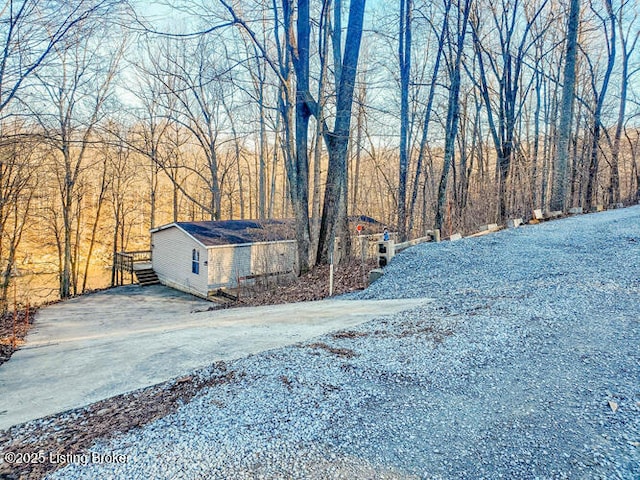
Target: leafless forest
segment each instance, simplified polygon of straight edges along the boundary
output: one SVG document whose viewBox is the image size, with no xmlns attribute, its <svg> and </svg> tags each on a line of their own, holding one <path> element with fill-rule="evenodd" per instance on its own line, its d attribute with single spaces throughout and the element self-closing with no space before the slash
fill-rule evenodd
<svg viewBox="0 0 640 480">
<path fill-rule="evenodd" d="M 201 0 L 164 2 L 101 0 L 2 0 L 0 24 L 0 310 L 28 301 L 32 304 L 109 285 L 114 252 L 149 248 L 149 228 L 178 220 L 295 218 L 300 271 L 327 261 L 336 237 L 349 243 L 349 215 L 367 215 L 390 225 L 401 238 L 420 237 L 426 229 L 441 228 L 444 235 L 515 217 L 529 217 L 532 209 L 557 210 L 636 203 L 640 198 L 640 56 L 638 44 L 640 3 L 636 0 L 436 0 L 432 2 L 417 0 Z"/>
</svg>

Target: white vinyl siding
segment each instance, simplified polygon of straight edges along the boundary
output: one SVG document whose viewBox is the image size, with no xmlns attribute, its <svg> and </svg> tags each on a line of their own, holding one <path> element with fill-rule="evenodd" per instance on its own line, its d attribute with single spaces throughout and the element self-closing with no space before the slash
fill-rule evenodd
<svg viewBox="0 0 640 480">
<path fill-rule="evenodd" d="M 202 261 L 206 256 L 206 248 L 178 227 L 173 227 L 153 232 L 153 241 L 152 260 L 153 268 L 162 283 L 177 289 L 200 296 L 206 296 L 208 292 L 207 277 L 203 271 L 205 267 Z M 195 249 L 200 252 L 200 274 L 192 273 L 193 250 Z"/>
<path fill-rule="evenodd" d="M 227 287 L 232 288 L 238 286 L 238 279 L 243 278 L 250 274 L 251 264 L 251 245 L 242 246 L 226 245 L 224 246 L 209 247 L 208 258 L 208 266 L 209 288 L 210 290 Z"/>
<path fill-rule="evenodd" d="M 295 242 L 271 242 L 269 243 L 257 243 L 252 246 L 251 265 L 252 275 L 259 275 L 272 273 L 286 273 L 294 270 L 293 260 L 295 257 Z"/>
<path fill-rule="evenodd" d="M 209 290 L 220 288 L 234 288 L 238 286 L 238 281 L 250 284 L 255 277 L 268 274 L 285 273 L 294 271 L 295 249 L 295 241 L 282 241 L 278 242 L 267 242 L 239 245 L 230 245 L 209 247 Z"/>
</svg>

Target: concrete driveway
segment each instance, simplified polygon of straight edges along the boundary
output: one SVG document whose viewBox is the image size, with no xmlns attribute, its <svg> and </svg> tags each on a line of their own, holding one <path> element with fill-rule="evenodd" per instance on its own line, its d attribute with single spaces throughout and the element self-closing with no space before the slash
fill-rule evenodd
<svg viewBox="0 0 640 480">
<path fill-rule="evenodd" d="M 28 335 L 26 345 L 14 354 L 11 359 L 0 367 L 0 429 L 86 405 L 116 395 L 159 383 L 220 360 L 231 360 L 279 347 L 304 341 L 331 331 L 348 328 L 376 317 L 392 314 L 428 302 L 430 299 L 374 300 L 329 300 L 274 306 L 241 308 L 224 310 L 209 310 L 213 304 L 162 286 L 142 287 L 134 285 L 83 296 L 44 308 L 38 314 L 35 327 Z"/>
</svg>

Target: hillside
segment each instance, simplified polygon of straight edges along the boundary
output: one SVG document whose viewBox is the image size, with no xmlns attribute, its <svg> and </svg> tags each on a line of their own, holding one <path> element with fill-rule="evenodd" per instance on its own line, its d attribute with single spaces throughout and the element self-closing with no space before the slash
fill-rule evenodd
<svg viewBox="0 0 640 480">
<path fill-rule="evenodd" d="M 640 477 L 640 206 L 603 213 L 579 216 L 460 241 L 423 244 L 398 255 L 387 268 L 384 276 L 365 291 L 348 294 L 353 298 L 432 298 L 426 305 L 292 346 L 266 352 L 193 373 L 199 386 L 173 412 L 127 433 L 97 438 L 90 451 L 125 455 L 127 463 L 72 464 L 48 477 L 55 479 L 129 478 L 389 478 L 609 478 L 632 479 Z M 55 419 L 11 432 L 27 442 L 55 428 Z"/>
</svg>

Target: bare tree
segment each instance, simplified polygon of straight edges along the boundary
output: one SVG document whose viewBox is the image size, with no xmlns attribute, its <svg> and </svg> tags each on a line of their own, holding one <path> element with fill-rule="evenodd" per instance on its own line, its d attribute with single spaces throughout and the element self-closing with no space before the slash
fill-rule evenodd
<svg viewBox="0 0 640 480">
<path fill-rule="evenodd" d="M 117 252 L 125 251 L 127 247 L 128 228 L 131 224 L 127 220 L 133 212 L 136 203 L 131 200 L 135 191 L 134 186 L 137 174 L 135 167 L 132 161 L 132 149 L 128 148 L 128 142 L 122 139 L 126 136 L 122 134 L 117 136 L 111 144 L 111 146 L 104 159 L 105 176 L 107 174 L 110 182 L 109 195 L 113 223 L 112 236 L 112 254 L 114 259 Z M 111 284 L 115 286 L 117 275 L 115 261 L 112 266 Z"/>
<path fill-rule="evenodd" d="M 400 0 L 400 12 L 398 52 L 400 76 L 400 92 L 401 96 L 400 109 L 400 149 L 398 191 L 398 218 L 397 222 L 398 232 L 401 241 L 406 240 L 407 234 L 406 196 L 407 190 L 407 178 L 409 158 L 409 85 L 411 74 L 412 30 L 413 0 Z"/>
<path fill-rule="evenodd" d="M 12 107 L 27 83 L 43 67 L 47 65 L 51 57 L 55 57 L 60 48 L 64 48 L 82 36 L 77 33 L 83 30 L 95 19 L 108 16 L 112 10 L 119 2 L 115 0 L 47 0 L 5 0 L 0 8 L 0 120 L 16 113 L 16 109 Z M 0 253 L 7 261 L 2 267 L 12 269 L 27 217 L 27 210 L 21 210 L 29 205 L 31 196 L 24 197 L 25 189 L 35 172 L 26 170 L 36 168 L 28 162 L 16 164 L 14 154 L 0 160 L 0 185 L 3 190 L 0 195 L 4 200 L 2 207 L 5 213 L 13 211 L 13 227 L 8 229 L 7 218 L 2 218 L 4 242 L 9 251 Z M 6 304 L 6 293 L 10 280 L 8 273 L 2 277 L 2 299 Z M 7 132 L 3 130 L 1 134 L 3 145 L 6 141 L 4 136 Z M 13 199 L 15 203 L 9 203 L 9 199 Z M 14 215 L 21 215 L 20 219 Z"/>
<path fill-rule="evenodd" d="M 454 158 L 455 140 L 458 133 L 458 129 L 460 110 L 460 102 L 459 98 L 461 86 L 461 78 L 462 60 L 470 10 L 471 0 L 464 0 L 456 5 L 456 31 L 448 33 L 454 37 L 450 43 L 449 50 L 448 67 L 450 84 L 445 129 L 445 137 L 444 160 L 438 191 L 435 224 L 436 229 L 443 229 L 447 186 L 449 174 Z M 455 46 L 454 50 L 451 45 Z"/>
<path fill-rule="evenodd" d="M 318 31 L 319 75 L 317 89 L 317 95 L 318 101 L 315 116 L 316 122 L 315 139 L 313 147 L 313 180 L 311 214 L 311 234 L 314 251 L 317 254 L 321 214 L 321 168 L 323 156 L 323 130 L 326 120 L 326 104 L 328 100 L 325 93 L 328 87 L 329 49 L 331 41 L 331 24 L 332 0 L 323 0 Z M 338 28 L 333 28 L 333 55 L 334 61 L 340 53 L 340 49 L 335 47 L 337 38 L 341 38 Z M 335 26 L 341 25 L 341 2 L 338 0 L 335 5 Z M 339 78 L 341 68 L 337 67 L 334 77 Z"/>
<path fill-rule="evenodd" d="M 92 258 L 99 226 L 101 219 L 101 214 L 111 182 L 111 178 L 108 174 L 108 143 L 106 141 L 101 153 L 103 159 L 98 175 L 99 181 L 99 185 L 97 189 L 98 193 L 96 200 L 95 212 L 85 260 L 81 292 L 83 293 L 87 291 L 87 286 Z"/>
<path fill-rule="evenodd" d="M 438 46 L 430 81 L 427 100 L 423 118 L 422 133 L 416 165 L 410 203 L 408 212 L 409 220 L 408 232 L 412 232 L 415 217 L 414 214 L 420 186 L 420 178 L 423 173 L 423 165 L 427 154 L 430 122 L 433 110 L 437 84 L 437 80 L 440 72 L 440 67 L 446 40 L 449 30 L 449 14 L 453 2 L 445 0 L 440 32 L 438 36 Z M 423 208 L 423 217 L 426 217 L 426 205 Z M 423 221 L 423 229 L 426 224 L 426 218 Z M 422 199 L 426 203 L 426 194 Z M 434 24 L 430 22 L 431 27 L 434 28 Z M 426 189 L 426 179 L 424 183 Z"/>
<path fill-rule="evenodd" d="M 554 165 L 551 204 L 551 209 L 564 211 L 566 206 L 567 170 L 569 150 L 569 141 L 571 133 L 571 125 L 573 116 L 576 76 L 577 42 L 580 19 L 580 0 L 571 0 L 567 27 L 566 48 L 563 85 L 562 104 L 556 152 L 556 161 Z"/>
<path fill-rule="evenodd" d="M 230 93 L 223 90 L 231 84 L 224 78 L 229 70 L 218 62 L 219 53 L 211 38 L 199 37 L 193 46 L 187 41 L 182 41 L 174 48 L 168 47 L 163 50 L 163 58 L 157 59 L 153 68 L 153 76 L 163 84 L 167 107 L 171 107 L 171 120 L 190 132 L 204 159 L 204 169 L 195 166 L 181 166 L 202 180 L 210 191 L 209 203 L 200 201 L 188 191 L 181 189 L 182 193 L 201 208 L 209 213 L 212 220 L 219 220 L 221 212 L 221 184 L 219 174 L 219 149 L 222 142 L 221 133 L 225 110 L 221 97 Z"/>
<path fill-rule="evenodd" d="M 296 219 L 296 235 L 304 251 L 298 255 L 309 259 L 310 234 L 309 225 L 309 201 L 308 197 L 309 189 L 309 163 L 308 156 L 309 124 L 312 114 L 312 110 L 309 106 L 310 88 L 309 70 L 310 66 L 310 9 L 309 0 L 297 0 L 296 37 L 287 43 L 295 72 L 295 172 L 290 178 L 293 182 L 291 189 L 294 202 L 294 211 Z M 288 0 L 284 0 L 283 9 L 285 28 L 289 30 L 289 35 L 293 34 L 292 28 L 293 16 L 292 5 Z M 307 271 L 308 259 L 301 267 L 301 272 Z"/>
<path fill-rule="evenodd" d="M 267 191 L 266 180 L 268 148 L 267 129 L 267 114 L 268 66 L 265 61 L 260 55 L 257 48 L 246 35 L 243 34 L 244 46 L 248 56 L 247 66 L 248 72 L 252 80 L 253 92 L 251 96 L 257 105 L 258 111 L 258 164 L 257 173 L 258 177 L 257 196 L 257 218 L 262 219 L 266 218 L 267 214 Z M 266 41 L 264 30 L 263 32 L 263 42 Z M 234 126 L 233 119 L 230 115 L 232 126 Z M 267 23 L 263 16 L 263 24 Z M 241 181 L 239 186 L 242 187 Z M 240 216 L 244 216 L 242 212 Z"/>
<path fill-rule="evenodd" d="M 294 13 L 294 0 L 283 0 L 280 7 L 277 0 L 271 1 L 273 48 L 269 48 L 241 14 L 239 9 L 226 0 L 218 0 L 232 17 L 232 24 L 238 26 L 251 40 L 277 79 L 279 87 L 278 104 L 282 128 L 284 160 L 289 194 L 294 210 L 296 228 L 297 250 L 297 268 L 299 273 L 309 270 L 310 239 L 308 201 L 309 166 L 308 161 L 308 129 L 310 116 L 309 63 L 310 21 L 308 0 L 299 0 L 297 4 L 297 19 Z"/>
<path fill-rule="evenodd" d="M 335 237 L 340 238 L 342 248 L 347 252 L 351 249 L 346 212 L 347 200 L 347 156 L 353 100 L 364 18 L 365 0 L 351 0 L 344 50 L 339 66 L 339 81 L 336 87 L 336 115 L 333 131 L 325 127 L 324 136 L 329 156 L 329 162 L 318 248 L 317 263 L 327 263 L 333 250 Z"/>
<path fill-rule="evenodd" d="M 6 124 L 2 126 L 3 142 L 0 146 L 0 313 L 6 312 L 8 304 L 8 292 L 12 277 L 16 272 L 15 268 L 17 252 L 26 226 L 30 220 L 30 207 L 35 193 L 37 177 L 35 173 L 35 143 L 27 137 L 22 137 L 16 129 L 18 125 L 11 126 Z"/>
<path fill-rule="evenodd" d="M 489 127 L 497 158 L 498 196 L 498 218 L 503 221 L 507 215 L 507 182 L 510 168 L 517 146 L 516 123 L 522 111 L 522 99 L 528 93 L 520 90 L 524 87 L 528 90 L 531 84 L 523 83 L 523 72 L 527 55 L 541 37 L 545 29 L 540 27 L 532 36 L 532 26 L 539 20 L 547 5 L 549 0 L 527 5 L 517 0 L 503 0 L 499 3 L 491 4 L 490 8 L 492 24 L 497 34 L 497 52 L 493 53 L 481 29 L 480 12 L 476 11 L 472 24 L 472 28 L 480 77 L 477 83 L 483 97 L 487 113 Z M 489 73 L 494 78 L 498 90 L 494 104 L 491 93 L 492 89 Z"/>
<path fill-rule="evenodd" d="M 586 55 L 587 62 L 591 75 L 591 82 L 595 104 L 593 115 L 592 140 L 590 153 L 589 166 L 589 172 L 585 196 L 585 205 L 587 209 L 591 208 L 597 194 L 597 185 L 599 165 L 599 152 L 600 146 L 599 142 L 602 128 L 602 112 L 615 62 L 616 58 L 616 35 L 617 29 L 615 13 L 613 9 L 611 0 L 604 0 L 606 13 L 602 14 L 596 11 L 592 4 L 592 9 L 601 21 L 605 35 L 605 41 L 607 56 L 607 62 L 602 82 L 599 91 L 596 82 L 597 82 L 596 75 L 595 66 L 592 60 Z"/>
<path fill-rule="evenodd" d="M 13 101 L 26 80 L 32 76 L 63 43 L 68 44 L 71 37 L 80 38 L 77 32 L 96 19 L 107 16 L 119 2 L 115 0 L 5 0 L 0 8 L 0 47 L 2 51 L 0 58 L 0 110 L 3 114 L 8 105 Z"/>
<path fill-rule="evenodd" d="M 273 0 L 274 30 L 276 58 L 272 58 L 266 47 L 236 8 L 225 0 L 219 0 L 232 16 L 233 23 L 237 25 L 250 37 L 279 80 L 281 93 L 279 103 L 283 120 L 286 150 L 286 159 L 288 182 L 296 220 L 296 233 L 298 244 L 298 264 L 300 272 L 308 269 L 310 248 L 309 209 L 309 164 L 308 151 L 310 118 L 318 115 L 318 101 L 311 95 L 310 60 L 311 21 L 309 0 L 283 0 L 280 8 Z M 346 226 L 347 156 L 353 97 L 363 24 L 365 0 L 355 0 L 350 3 L 346 38 L 343 53 L 341 42 L 341 2 L 336 2 L 334 10 L 333 50 L 340 61 L 335 61 L 334 72 L 336 83 L 335 119 L 333 130 L 323 123 L 322 131 L 329 156 L 329 164 L 316 262 L 327 262 L 337 233 L 343 240 L 346 249 L 349 240 Z M 295 86 L 291 72 L 291 66 L 295 75 Z"/>
<path fill-rule="evenodd" d="M 132 93 L 137 97 L 139 104 L 133 113 L 136 123 L 130 134 L 122 136 L 120 130 L 112 132 L 119 141 L 130 139 L 129 148 L 149 159 L 149 203 L 150 207 L 149 220 L 149 229 L 156 228 L 156 216 L 158 184 L 158 175 L 164 164 L 162 156 L 165 137 L 171 124 L 169 112 L 174 108 L 174 104 L 162 94 L 165 90 L 163 84 L 153 72 L 149 59 L 157 53 L 152 42 L 147 41 L 143 50 L 145 58 L 134 58 L 133 62 L 137 72 L 138 83 L 132 89 Z"/>
<path fill-rule="evenodd" d="M 640 66 L 635 68 L 629 69 L 630 60 L 640 37 L 640 30 L 636 27 L 637 16 L 637 12 L 625 27 L 624 14 L 628 2 L 623 0 L 618 11 L 617 20 L 621 50 L 622 71 L 620 77 L 620 100 L 612 150 L 610 164 L 610 174 L 608 192 L 609 205 L 614 205 L 621 201 L 620 188 L 620 181 L 619 162 L 622 132 L 626 118 L 626 112 L 628 96 L 628 89 L 632 77 L 640 71 Z M 633 33 L 635 27 L 635 37 Z"/>
<path fill-rule="evenodd" d="M 75 39 L 68 44 L 58 43 L 55 48 L 55 61 L 37 75 L 43 96 L 42 101 L 33 96 L 28 106 L 42 130 L 45 141 L 55 149 L 50 161 L 57 181 L 63 226 L 62 234 L 60 276 L 60 298 L 66 298 L 78 291 L 74 276 L 77 266 L 77 238 L 79 234 L 76 226 L 79 197 L 79 181 L 84 169 L 88 168 L 87 154 L 95 137 L 96 128 L 105 117 L 105 108 L 112 93 L 112 83 L 117 70 L 122 51 L 110 54 L 108 58 L 102 57 L 94 41 L 97 37 L 87 35 L 88 31 L 82 31 L 83 39 Z M 36 105 L 43 107 L 38 111 L 34 110 Z M 93 33 L 102 32 L 97 26 Z"/>
</svg>

